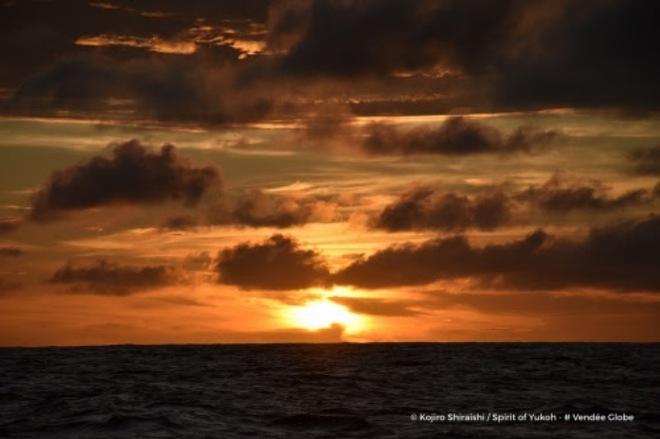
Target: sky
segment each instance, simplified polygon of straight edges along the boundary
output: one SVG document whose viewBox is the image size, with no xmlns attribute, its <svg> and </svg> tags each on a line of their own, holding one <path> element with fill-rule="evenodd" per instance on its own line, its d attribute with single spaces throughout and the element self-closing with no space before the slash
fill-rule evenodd
<svg viewBox="0 0 660 439">
<path fill-rule="evenodd" d="M 160 1 L 3 1 L 0 5 L 0 333 L 0 346 L 27 346 L 186 343 L 560 341 L 660 341 L 660 80 L 660 4 L 652 0 L 478 0 Z"/>
</svg>

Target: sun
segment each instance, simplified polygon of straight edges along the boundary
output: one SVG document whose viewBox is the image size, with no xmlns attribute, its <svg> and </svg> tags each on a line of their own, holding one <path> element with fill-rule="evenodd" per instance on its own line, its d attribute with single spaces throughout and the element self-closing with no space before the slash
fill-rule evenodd
<svg viewBox="0 0 660 439">
<path fill-rule="evenodd" d="M 334 324 L 341 324 L 348 332 L 352 332 L 359 328 L 360 324 L 360 318 L 356 315 L 352 313 L 345 307 L 336 303 L 323 299 L 309 302 L 303 306 L 297 307 L 293 310 L 292 320 L 299 326 L 309 330 L 315 330 L 327 328 Z"/>
</svg>

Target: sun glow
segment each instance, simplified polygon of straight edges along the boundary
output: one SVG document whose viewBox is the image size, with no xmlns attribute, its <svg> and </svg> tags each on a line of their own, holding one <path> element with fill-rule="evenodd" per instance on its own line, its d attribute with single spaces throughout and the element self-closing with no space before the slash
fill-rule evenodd
<svg viewBox="0 0 660 439">
<path fill-rule="evenodd" d="M 344 327 L 347 332 L 353 332 L 361 327 L 361 319 L 356 315 L 350 312 L 347 308 L 343 306 L 325 299 L 310 302 L 293 310 L 293 314 L 292 319 L 297 325 L 309 330 L 315 330 L 327 328 L 334 324 L 338 324 Z"/>
</svg>

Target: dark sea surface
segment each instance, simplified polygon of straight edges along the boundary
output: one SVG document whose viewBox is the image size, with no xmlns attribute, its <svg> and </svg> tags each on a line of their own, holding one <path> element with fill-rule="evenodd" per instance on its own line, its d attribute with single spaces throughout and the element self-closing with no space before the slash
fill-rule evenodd
<svg viewBox="0 0 660 439">
<path fill-rule="evenodd" d="M 77 348 L 0 349 L 0 438 L 299 438 L 445 437 L 453 438 L 505 437 L 510 438 L 660 438 L 660 344 L 541 344 L 519 343 L 496 344 L 394 344 L 129 346 Z M 616 413 L 635 416 L 633 421 L 578 422 L 564 419 L 565 414 L 607 414 Z M 541 422 L 519 421 L 496 423 L 494 414 L 523 416 L 527 413 L 554 415 L 559 419 Z M 490 421 L 431 422 L 432 415 L 447 416 L 454 414 L 491 416 Z"/>
</svg>

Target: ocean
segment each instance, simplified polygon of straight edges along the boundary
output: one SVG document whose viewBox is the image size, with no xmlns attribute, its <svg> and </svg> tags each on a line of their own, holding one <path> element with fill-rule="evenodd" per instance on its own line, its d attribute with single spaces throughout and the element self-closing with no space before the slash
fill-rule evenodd
<svg viewBox="0 0 660 439">
<path fill-rule="evenodd" d="M 0 348 L 0 438 L 242 438 L 406 438 L 429 437 L 466 438 L 660 438 L 660 344 L 572 343 L 388 343 L 380 344 L 336 344 L 121 346 L 66 348 Z"/>
</svg>

